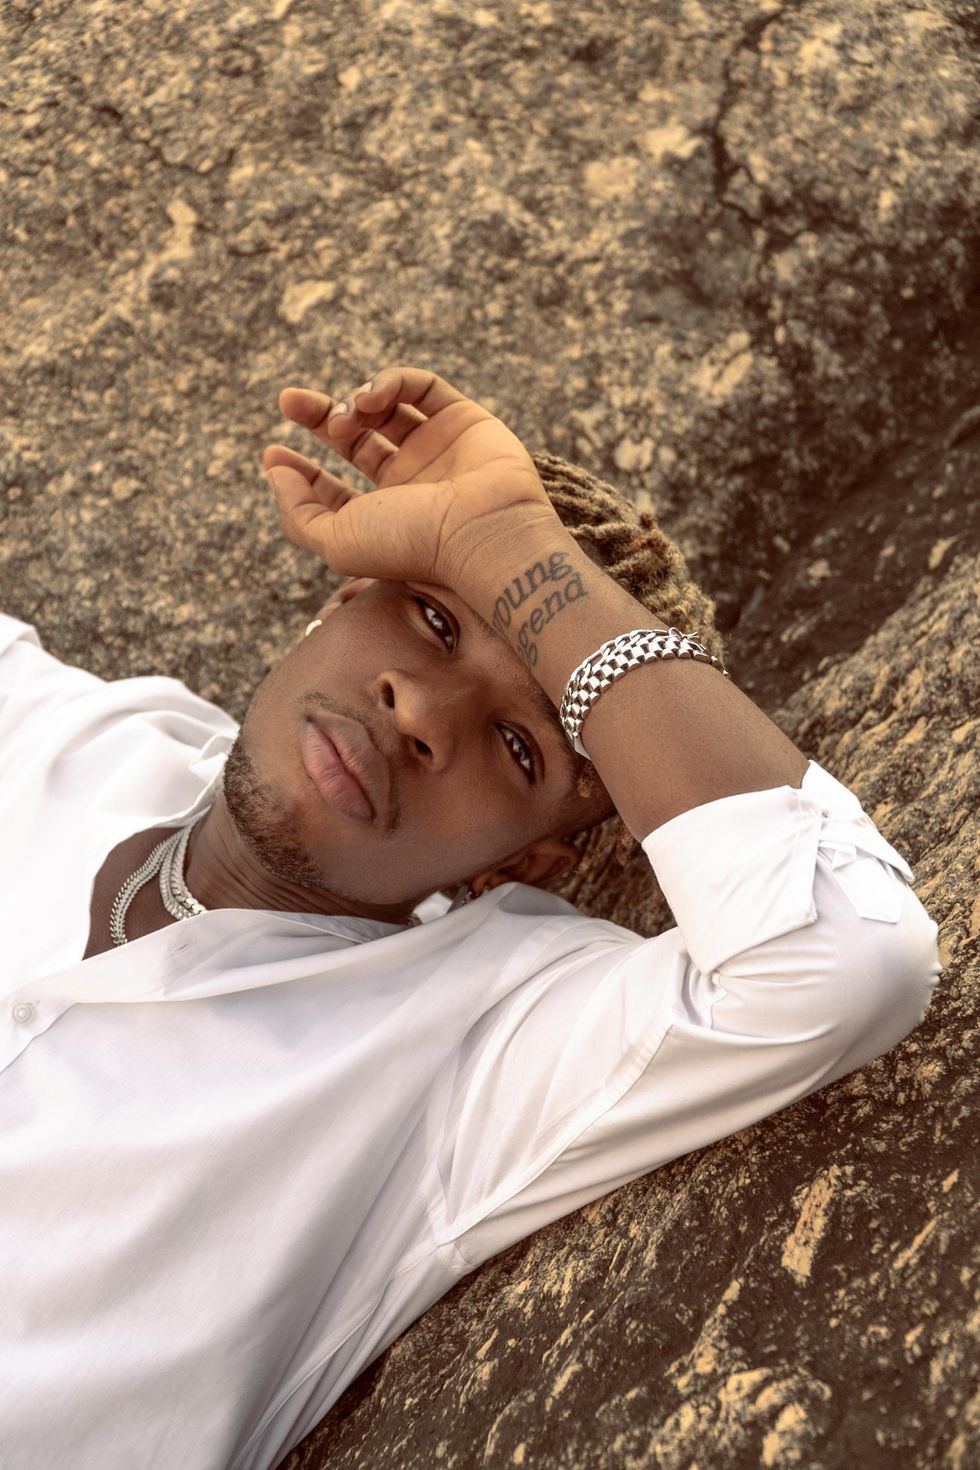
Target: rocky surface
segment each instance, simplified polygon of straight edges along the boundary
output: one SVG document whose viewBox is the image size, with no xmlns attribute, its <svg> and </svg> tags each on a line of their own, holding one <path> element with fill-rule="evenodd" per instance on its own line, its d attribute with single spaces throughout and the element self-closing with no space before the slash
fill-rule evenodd
<svg viewBox="0 0 980 1470">
<path fill-rule="evenodd" d="M 603 1466 L 641 1470 L 967 1466 L 979 1457 L 967 1328 L 974 1292 L 968 1228 L 970 986 L 977 973 L 977 575 L 980 438 L 978 11 L 972 0 L 625 1 L 621 5 L 388 0 L 338 8 L 317 0 L 153 0 L 134 8 L 99 0 L 8 0 L 0 12 L 0 607 L 36 623 L 46 647 L 107 677 L 170 672 L 241 719 L 254 686 L 318 608 L 332 575 L 283 540 L 258 460 L 266 442 L 304 443 L 278 416 L 277 393 L 290 382 L 344 392 L 387 361 L 427 364 L 501 415 L 529 446 L 580 462 L 656 513 L 714 597 L 734 678 L 814 757 L 850 784 L 916 869 L 918 890 L 941 925 L 947 970 L 926 1022 L 895 1052 L 780 1115 L 611 1195 L 499 1257 L 441 1301 L 355 1383 L 288 1467 Z M 573 900 L 648 932 L 642 866 L 633 863 L 613 896 L 599 872 Z"/>
</svg>

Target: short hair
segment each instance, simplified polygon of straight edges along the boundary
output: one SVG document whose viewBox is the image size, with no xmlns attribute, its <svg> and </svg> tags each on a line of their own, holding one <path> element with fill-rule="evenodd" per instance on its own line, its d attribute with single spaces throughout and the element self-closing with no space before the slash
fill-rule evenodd
<svg viewBox="0 0 980 1470">
<path fill-rule="evenodd" d="M 563 525 L 591 559 L 651 613 L 656 620 L 698 635 L 709 652 L 724 663 L 722 640 L 715 626 L 715 603 L 690 577 L 683 554 L 677 544 L 659 528 L 651 511 L 640 511 L 634 503 L 610 484 L 554 454 L 541 452 L 531 454 L 541 481 Z M 574 875 L 578 880 L 608 859 L 624 867 L 639 845 L 617 812 L 582 829 L 561 831 L 581 854 Z M 593 763 L 581 757 L 575 792 L 582 799 L 599 798 L 604 788 Z"/>
</svg>

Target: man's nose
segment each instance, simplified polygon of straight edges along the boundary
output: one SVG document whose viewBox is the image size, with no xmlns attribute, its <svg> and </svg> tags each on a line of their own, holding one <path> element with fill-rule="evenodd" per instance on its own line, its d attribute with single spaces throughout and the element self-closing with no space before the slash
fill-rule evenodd
<svg viewBox="0 0 980 1470">
<path fill-rule="evenodd" d="M 389 670 L 376 678 L 374 691 L 381 712 L 387 711 L 392 726 L 407 748 L 409 757 L 432 771 L 447 769 L 457 754 L 466 731 L 475 728 L 477 693 L 470 683 L 455 670 L 444 678 L 420 678 L 399 670 Z"/>
</svg>

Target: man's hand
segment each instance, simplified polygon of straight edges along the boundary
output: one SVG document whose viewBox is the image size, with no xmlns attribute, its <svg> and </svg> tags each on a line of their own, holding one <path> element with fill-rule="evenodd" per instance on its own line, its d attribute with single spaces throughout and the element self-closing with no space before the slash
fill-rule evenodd
<svg viewBox="0 0 980 1470">
<path fill-rule="evenodd" d="M 263 453 L 263 466 L 277 496 L 284 533 L 297 545 L 314 552 L 333 569 L 348 576 L 417 581 L 461 591 L 471 559 L 487 554 L 500 535 L 512 540 L 516 521 L 530 529 L 566 534 L 525 447 L 500 420 L 431 371 L 391 365 L 377 373 L 372 383 L 338 402 L 322 392 L 300 388 L 285 388 L 278 401 L 284 416 L 305 427 L 374 482 L 378 489 L 364 494 L 286 446 L 270 445 Z"/>
</svg>

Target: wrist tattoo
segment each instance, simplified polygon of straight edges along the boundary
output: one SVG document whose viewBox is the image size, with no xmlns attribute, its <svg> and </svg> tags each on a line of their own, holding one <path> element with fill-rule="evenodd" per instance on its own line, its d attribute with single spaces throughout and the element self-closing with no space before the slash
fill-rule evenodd
<svg viewBox="0 0 980 1470">
<path fill-rule="evenodd" d="M 512 625 L 516 627 L 517 652 L 531 669 L 538 660 L 538 646 L 533 640 L 551 620 L 569 604 L 587 596 L 580 572 L 572 568 L 565 551 L 555 551 L 545 561 L 537 560 L 503 589 L 495 602 L 492 627 L 503 636 L 512 636 Z M 536 605 L 518 626 L 516 616 L 537 591 L 548 583 L 553 584 L 553 589 L 546 592 L 543 603 Z"/>
</svg>

